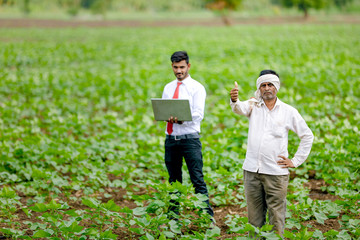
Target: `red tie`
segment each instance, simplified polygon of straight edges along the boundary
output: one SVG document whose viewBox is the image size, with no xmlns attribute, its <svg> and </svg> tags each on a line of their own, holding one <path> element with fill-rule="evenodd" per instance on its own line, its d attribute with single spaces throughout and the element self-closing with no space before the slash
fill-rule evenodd
<svg viewBox="0 0 360 240">
<path fill-rule="evenodd" d="M 173 98 L 174 99 L 178 99 L 179 93 L 179 86 L 183 83 L 181 82 L 177 82 L 177 86 L 174 93 Z M 171 123 L 167 123 L 167 131 L 169 135 L 171 135 L 173 131 L 173 124 Z"/>
</svg>

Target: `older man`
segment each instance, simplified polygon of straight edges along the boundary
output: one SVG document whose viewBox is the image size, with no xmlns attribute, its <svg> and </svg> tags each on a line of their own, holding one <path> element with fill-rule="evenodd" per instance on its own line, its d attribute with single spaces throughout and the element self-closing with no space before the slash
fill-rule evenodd
<svg viewBox="0 0 360 240">
<path fill-rule="evenodd" d="M 249 118 L 249 124 L 248 141 L 246 157 L 243 165 L 244 175 L 245 196 L 247 201 L 248 217 L 248 222 L 257 227 L 265 225 L 267 210 L 269 214 L 269 221 L 275 231 L 282 236 L 284 232 L 286 209 L 286 197 L 289 178 L 289 168 L 299 167 L 306 159 L 310 152 L 314 136 L 304 120 L 296 109 L 282 102 L 277 96 L 280 86 L 279 74 L 272 70 L 262 70 L 256 83 L 257 89 L 255 93 L 255 98 L 245 101 L 238 101 L 238 87 L 235 81 L 235 87 L 230 92 L 231 99 L 230 104 L 233 112 L 240 115 L 243 115 Z M 297 151 L 292 159 L 288 159 L 288 130 L 295 132 L 301 140 Z"/>
</svg>

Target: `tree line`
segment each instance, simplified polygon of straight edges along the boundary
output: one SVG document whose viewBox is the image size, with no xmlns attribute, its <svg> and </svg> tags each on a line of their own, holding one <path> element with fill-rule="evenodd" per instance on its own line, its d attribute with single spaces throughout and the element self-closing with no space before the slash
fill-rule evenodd
<svg viewBox="0 0 360 240">
<path fill-rule="evenodd" d="M 43 6 L 47 5 L 51 2 L 60 8 L 65 10 L 69 14 L 73 16 L 77 15 L 81 9 L 86 9 L 91 11 L 95 14 L 100 14 L 105 15 L 107 11 L 114 9 L 114 5 L 120 10 L 122 9 L 138 11 L 149 11 L 147 10 L 165 11 L 207 9 L 218 13 L 223 17 L 225 22 L 229 12 L 240 10 L 242 9 L 244 0 L 184 0 L 180 1 L 174 0 L 55 0 L 51 1 L 45 0 L 0 0 L 0 6 L 4 6 L 19 7 L 25 14 L 29 14 L 34 6 Z M 309 9 L 323 9 L 332 6 L 342 9 L 355 0 L 267 0 L 273 5 L 286 8 L 296 8 L 303 13 L 303 14 L 306 19 L 309 15 Z"/>
</svg>

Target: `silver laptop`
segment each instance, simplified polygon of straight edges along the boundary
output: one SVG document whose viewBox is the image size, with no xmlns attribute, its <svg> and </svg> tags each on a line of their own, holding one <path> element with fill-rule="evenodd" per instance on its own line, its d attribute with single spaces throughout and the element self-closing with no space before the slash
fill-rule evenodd
<svg viewBox="0 0 360 240">
<path fill-rule="evenodd" d="M 151 101 L 155 119 L 157 121 L 164 121 L 168 120 L 171 116 L 179 118 L 178 119 L 178 121 L 192 121 L 192 117 L 191 113 L 190 104 L 188 99 L 170 99 L 152 98 Z"/>
</svg>

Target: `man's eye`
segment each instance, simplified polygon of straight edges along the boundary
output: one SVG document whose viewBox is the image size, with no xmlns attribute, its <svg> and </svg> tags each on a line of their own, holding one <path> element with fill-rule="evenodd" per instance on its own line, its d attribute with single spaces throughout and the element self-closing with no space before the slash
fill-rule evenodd
<svg viewBox="0 0 360 240">
<path fill-rule="evenodd" d="M 274 86 L 274 85 L 270 83 L 268 84 L 264 84 L 259 87 L 266 87 L 266 86 L 270 87 Z"/>
</svg>

